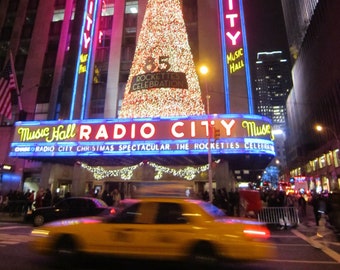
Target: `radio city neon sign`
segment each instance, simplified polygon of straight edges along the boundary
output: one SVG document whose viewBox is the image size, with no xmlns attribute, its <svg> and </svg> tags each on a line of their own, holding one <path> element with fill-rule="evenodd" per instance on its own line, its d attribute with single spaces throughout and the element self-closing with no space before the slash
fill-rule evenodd
<svg viewBox="0 0 340 270">
<path fill-rule="evenodd" d="M 230 28 L 228 29 L 237 30 L 232 33 L 229 31 L 226 32 L 226 36 L 229 38 L 232 43 L 232 45 L 237 45 L 237 39 L 241 36 L 241 32 L 236 28 L 239 23 L 240 19 L 239 12 L 234 6 L 234 1 L 236 0 L 227 0 L 228 10 L 231 13 L 226 14 L 225 17 Z"/>
<path fill-rule="evenodd" d="M 94 0 L 90 0 L 86 10 L 86 16 L 85 21 L 84 30 L 82 34 L 82 41 L 83 39 L 82 46 L 82 53 L 80 57 L 80 62 L 79 73 L 84 73 L 87 71 L 86 68 L 86 63 L 88 59 L 88 52 L 91 42 L 92 38 L 91 36 L 91 32 L 94 26 L 93 23 L 93 17 L 95 16 L 94 11 Z M 100 30 L 98 38 L 100 44 L 103 34 Z"/>
<path fill-rule="evenodd" d="M 220 130 L 221 137 L 227 138 L 230 137 L 253 137 L 271 139 L 271 125 L 266 122 L 248 119 L 241 119 L 233 119 L 197 120 L 185 120 L 157 122 L 141 122 L 133 123 L 129 122 L 117 123 L 71 123 L 67 122 L 54 125 L 49 124 L 45 125 L 35 125 L 31 126 L 27 125 L 17 127 L 15 134 L 14 142 L 41 142 L 78 141 L 96 142 L 97 141 L 120 141 L 143 140 L 169 140 L 192 139 L 206 139 L 209 135 L 209 129 L 213 126 Z"/>
<path fill-rule="evenodd" d="M 238 0 L 226 0 L 226 6 L 224 9 L 225 18 L 226 32 L 227 47 L 229 52 L 227 55 L 227 63 L 231 74 L 235 72 L 244 68 L 244 59 L 242 41 L 241 22 L 240 13 L 240 9 L 238 4 Z"/>
<path fill-rule="evenodd" d="M 90 33 L 92 28 L 93 18 L 93 1 L 90 1 L 88 6 L 86 19 L 85 28 L 83 34 L 83 45 L 84 49 L 88 50 L 89 44 L 91 40 L 91 36 Z"/>
</svg>

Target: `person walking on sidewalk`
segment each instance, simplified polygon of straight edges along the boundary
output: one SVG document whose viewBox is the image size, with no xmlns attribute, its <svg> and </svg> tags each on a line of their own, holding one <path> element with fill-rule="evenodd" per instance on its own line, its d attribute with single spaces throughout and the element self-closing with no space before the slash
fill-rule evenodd
<svg viewBox="0 0 340 270">
<path fill-rule="evenodd" d="M 323 216 L 327 215 L 328 211 L 327 210 L 327 201 L 325 197 L 320 194 L 315 194 L 312 199 L 311 202 L 313 209 L 316 225 L 317 226 L 319 226 L 319 222 L 322 215 Z"/>
<path fill-rule="evenodd" d="M 319 205 L 320 195 L 318 194 L 313 194 L 312 201 L 311 199 L 311 204 L 313 208 L 313 210 L 316 226 L 320 226 L 319 225 L 320 214 L 318 210 L 319 210 Z"/>
<path fill-rule="evenodd" d="M 29 197 L 28 198 L 28 207 L 27 211 L 31 211 L 33 210 L 32 207 L 33 204 L 35 199 L 35 192 L 33 189 L 30 193 Z"/>
<path fill-rule="evenodd" d="M 299 194 L 298 203 L 299 211 L 301 218 L 304 218 L 306 216 L 307 208 L 307 203 L 303 195 L 301 193 Z"/>
</svg>

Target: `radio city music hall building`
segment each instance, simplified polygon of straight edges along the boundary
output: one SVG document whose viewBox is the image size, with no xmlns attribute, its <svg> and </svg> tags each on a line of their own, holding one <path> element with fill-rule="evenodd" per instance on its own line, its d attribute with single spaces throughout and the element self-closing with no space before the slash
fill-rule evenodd
<svg viewBox="0 0 340 270">
<path fill-rule="evenodd" d="M 25 121 L 15 121 L 9 152 L 10 160 L 16 160 L 14 175 L 19 175 L 23 188 L 48 187 L 63 194 L 68 191 L 76 195 L 118 187 L 128 195 L 131 183 L 142 181 L 160 181 L 177 180 L 184 181 L 198 192 L 206 188 L 210 162 L 214 187 L 231 189 L 235 187 L 236 179 L 250 181 L 265 168 L 275 155 L 270 119 L 253 114 L 252 93 L 247 46 L 243 1 L 233 0 L 185 0 L 181 1 L 155 0 L 123 1 L 75 0 L 53 1 L 31 1 L 25 6 L 20 0 L 16 10 L 11 1 L 1 1 L 7 3 L 7 17 L 16 12 L 13 28 L 22 33 L 20 39 L 14 37 L 10 39 L 15 58 L 18 80 L 21 90 L 23 109 L 27 114 Z M 32 19 L 28 26 L 19 18 L 24 14 Z M 208 66 L 208 73 L 204 75 L 199 72 L 202 65 Z M 28 54 L 23 54 L 20 48 L 26 44 Z"/>
</svg>

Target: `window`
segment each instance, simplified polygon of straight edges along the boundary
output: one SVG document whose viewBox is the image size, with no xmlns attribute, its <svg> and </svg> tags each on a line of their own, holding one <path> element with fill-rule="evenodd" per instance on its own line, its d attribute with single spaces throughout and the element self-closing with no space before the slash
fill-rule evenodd
<svg viewBox="0 0 340 270">
<path fill-rule="evenodd" d="M 135 204 L 127 208 L 123 211 L 122 212 L 115 221 L 119 223 L 134 223 L 135 220 L 138 215 L 139 217 L 140 213 L 138 211 L 140 204 L 138 203 Z"/>
<path fill-rule="evenodd" d="M 74 209 L 87 208 L 87 201 L 82 199 L 73 199 L 69 200 L 69 205 L 71 209 Z"/>
<path fill-rule="evenodd" d="M 158 224 L 180 224 L 187 223 L 186 219 L 182 216 L 182 209 L 180 205 L 175 203 L 160 203 L 158 208 L 158 212 L 156 222 Z"/>
<path fill-rule="evenodd" d="M 56 204 L 56 207 L 62 209 L 68 209 L 69 208 L 69 204 L 67 200 L 64 200 Z"/>
</svg>

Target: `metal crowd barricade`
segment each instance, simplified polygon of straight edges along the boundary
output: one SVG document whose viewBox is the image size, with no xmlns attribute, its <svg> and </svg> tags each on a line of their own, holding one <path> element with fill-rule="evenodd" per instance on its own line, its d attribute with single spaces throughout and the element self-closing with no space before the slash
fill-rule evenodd
<svg viewBox="0 0 340 270">
<path fill-rule="evenodd" d="M 294 207 L 263 207 L 258 213 L 258 220 L 262 222 L 264 222 L 268 224 L 274 224 L 283 225 L 291 227 L 295 227 L 296 226 L 300 223 L 298 213 L 298 209 Z"/>
</svg>

